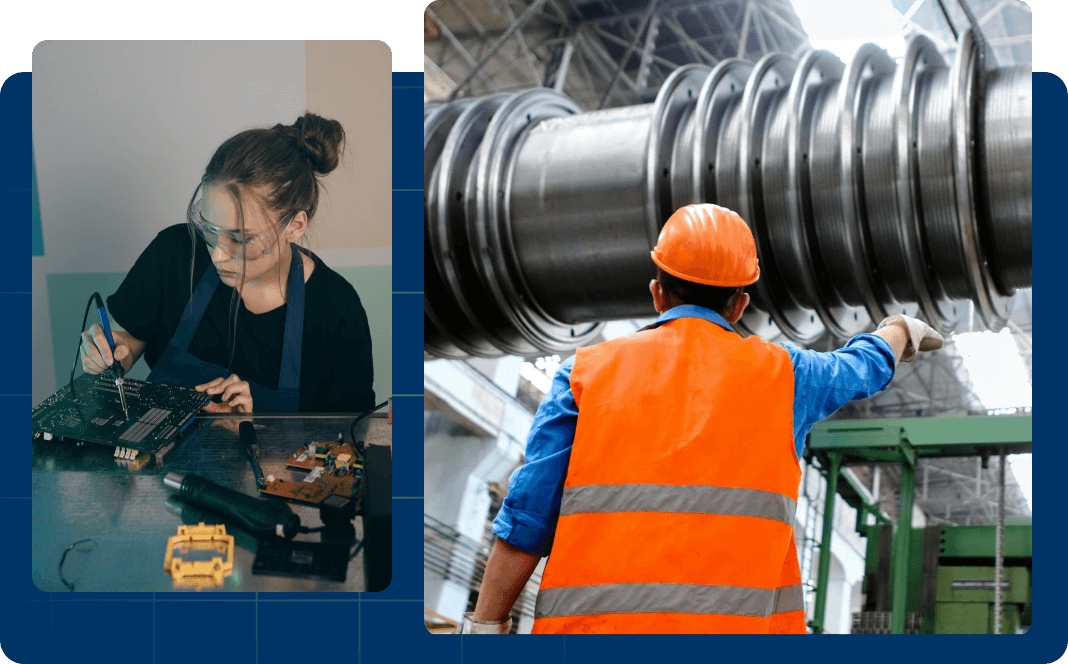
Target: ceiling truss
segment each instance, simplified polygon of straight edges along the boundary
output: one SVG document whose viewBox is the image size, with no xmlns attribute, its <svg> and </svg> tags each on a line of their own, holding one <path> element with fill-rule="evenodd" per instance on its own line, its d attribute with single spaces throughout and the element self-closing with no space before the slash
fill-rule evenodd
<svg viewBox="0 0 1068 664">
<path fill-rule="evenodd" d="M 797 54 L 808 48 L 808 40 L 788 1 L 773 0 L 656 0 L 640 4 L 621 0 L 439 0 L 430 4 L 426 12 L 425 54 L 434 67 L 453 82 L 447 97 L 460 95 L 479 96 L 499 91 L 512 91 L 540 86 L 557 87 L 588 109 L 649 102 L 668 75 L 679 66 L 695 62 L 712 65 L 732 56 L 755 60 L 772 49 Z M 439 98 L 440 86 L 428 81 L 428 98 Z M 559 70 L 565 52 L 569 52 L 567 69 Z"/>
</svg>

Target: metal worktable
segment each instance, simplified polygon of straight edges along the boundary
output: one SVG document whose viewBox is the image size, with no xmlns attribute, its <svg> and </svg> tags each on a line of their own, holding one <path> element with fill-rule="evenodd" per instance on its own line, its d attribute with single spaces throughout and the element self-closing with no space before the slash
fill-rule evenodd
<svg viewBox="0 0 1068 664">
<path fill-rule="evenodd" d="M 212 513 L 178 500 L 161 480 L 167 472 L 195 473 L 225 487 L 253 496 L 259 495 L 251 467 L 238 441 L 238 424 L 249 419 L 255 424 L 263 474 L 300 481 L 307 472 L 285 468 L 285 461 L 298 447 L 312 441 L 336 440 L 339 431 L 351 443 L 349 429 L 355 415 L 305 414 L 200 415 L 170 452 L 137 470 L 114 459 L 114 448 L 88 443 L 79 446 L 71 441 L 32 441 L 32 580 L 44 592 L 69 592 L 58 572 L 63 552 L 77 541 L 91 538 L 94 543 L 81 546 L 90 551 L 70 551 L 63 564 L 63 577 L 79 591 L 127 591 L 156 592 L 177 590 L 171 578 L 163 570 L 167 540 L 184 523 L 227 523 Z M 229 525 L 226 532 L 235 536 L 233 573 L 216 590 L 236 592 L 271 591 L 300 592 L 365 591 L 368 584 L 365 568 L 367 541 L 349 563 L 345 582 L 252 574 L 257 539 Z M 358 423 L 355 435 L 369 446 L 391 446 L 391 428 L 384 413 L 374 413 Z M 302 525 L 313 528 L 322 525 L 317 507 L 290 502 Z M 368 482 L 390 482 L 389 463 L 365 467 Z M 357 540 L 365 538 L 362 518 L 354 519 Z M 296 540 L 319 541 L 319 533 L 297 534 Z"/>
</svg>

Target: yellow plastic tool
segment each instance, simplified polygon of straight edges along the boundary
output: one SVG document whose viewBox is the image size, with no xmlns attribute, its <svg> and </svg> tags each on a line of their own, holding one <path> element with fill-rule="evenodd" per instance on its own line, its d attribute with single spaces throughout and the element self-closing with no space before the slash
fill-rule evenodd
<svg viewBox="0 0 1068 664">
<path fill-rule="evenodd" d="M 177 535 L 169 538 L 164 563 L 166 573 L 173 578 L 176 586 L 202 587 L 222 584 L 224 579 L 233 572 L 234 536 L 226 534 L 225 525 L 206 525 L 201 521 L 197 526 L 179 525 Z M 225 559 L 221 557 L 214 557 L 210 560 L 188 561 L 173 555 L 176 547 L 180 552 L 194 550 L 214 550 L 225 554 Z"/>
</svg>

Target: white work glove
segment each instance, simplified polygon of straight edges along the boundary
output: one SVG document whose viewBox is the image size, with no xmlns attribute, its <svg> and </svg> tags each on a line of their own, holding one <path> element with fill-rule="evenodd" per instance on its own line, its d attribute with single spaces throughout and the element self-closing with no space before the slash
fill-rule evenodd
<svg viewBox="0 0 1068 664">
<path fill-rule="evenodd" d="M 895 314 L 884 319 L 879 325 L 877 329 L 881 329 L 902 322 L 907 332 L 908 341 L 899 361 L 908 363 L 913 360 L 917 352 L 925 352 L 942 348 L 944 341 L 943 336 L 924 322 L 911 317 L 899 314 Z"/>
<path fill-rule="evenodd" d="M 511 628 L 512 622 L 512 618 L 510 617 L 503 621 L 480 621 L 473 618 L 473 612 L 465 613 L 462 625 L 461 634 L 508 634 Z"/>
</svg>

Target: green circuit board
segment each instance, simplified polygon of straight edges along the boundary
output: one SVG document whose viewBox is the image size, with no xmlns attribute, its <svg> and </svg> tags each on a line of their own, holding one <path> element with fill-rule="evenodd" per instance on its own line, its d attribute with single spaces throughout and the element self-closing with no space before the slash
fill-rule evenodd
<svg viewBox="0 0 1068 664">
<path fill-rule="evenodd" d="M 32 431 L 35 438 L 62 438 L 108 445 L 132 450 L 154 453 L 173 442 L 192 421 L 196 414 L 209 400 L 208 396 L 192 389 L 142 381 L 128 378 L 124 380 L 124 391 L 129 411 L 129 419 L 125 417 L 115 380 L 106 374 L 95 375 L 85 374 L 64 386 L 34 409 L 32 415 Z"/>
</svg>

